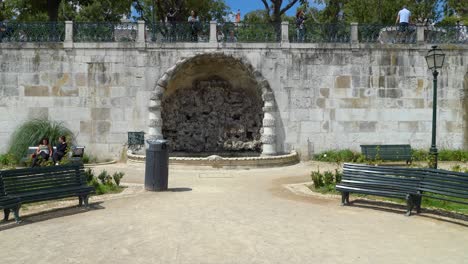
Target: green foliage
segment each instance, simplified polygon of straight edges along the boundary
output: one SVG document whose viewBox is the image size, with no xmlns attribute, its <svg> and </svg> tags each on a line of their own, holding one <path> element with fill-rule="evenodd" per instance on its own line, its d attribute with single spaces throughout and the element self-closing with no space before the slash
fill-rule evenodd
<svg viewBox="0 0 468 264">
<path fill-rule="evenodd" d="M 95 156 L 89 155 L 85 153 L 84 154 L 82 160 L 83 164 L 93 164 L 98 162 L 97 158 Z"/>
<path fill-rule="evenodd" d="M 96 177 L 92 169 L 87 168 L 85 172 L 86 178 L 88 185 L 94 187 L 97 195 L 102 195 L 102 194 L 119 192 L 124 189 L 120 186 L 120 181 L 124 174 L 123 172 L 118 172 L 114 173 L 114 176 L 117 175 L 118 183 L 115 177 L 114 179 L 115 183 L 112 181 L 112 177 L 105 170 Z"/>
<path fill-rule="evenodd" d="M 342 177 L 342 173 L 337 170 L 333 171 L 324 171 L 326 172 L 322 173 L 319 171 L 314 171 L 311 173 L 311 177 L 314 185 L 314 190 L 315 190 L 322 193 L 335 192 L 335 188 L 336 184 L 341 182 Z"/>
<path fill-rule="evenodd" d="M 311 173 L 311 177 L 314 184 L 314 188 L 317 189 L 323 187 L 323 178 L 322 174 L 318 171 Z"/>
<path fill-rule="evenodd" d="M 16 129 L 13 134 L 10 141 L 9 153 L 17 160 L 19 160 L 26 155 L 29 146 L 37 146 L 43 138 L 48 137 L 51 145 L 56 145 L 58 141 L 58 137 L 62 135 L 66 136 L 68 142 L 73 142 L 73 133 L 64 124 L 60 122 L 52 121 L 41 119 L 34 119 L 25 122 Z"/>
<path fill-rule="evenodd" d="M 407 0 L 395 0 L 391 1 L 375 0 L 314 0 L 314 2 L 321 4 L 325 4 L 325 8 L 319 11 L 318 17 L 321 23 L 338 23 L 339 21 L 354 22 L 365 24 L 371 24 L 394 25 L 399 10 L 405 5 L 411 12 L 413 22 L 420 18 L 428 18 L 437 21 L 444 16 L 444 11 L 439 7 L 441 3 L 446 2 L 448 10 L 458 6 L 461 1 L 453 0 L 444 1 L 440 0 L 413 1 Z M 463 9 L 458 7 L 458 10 Z"/>
<path fill-rule="evenodd" d="M 176 17 L 177 21 L 186 21 L 190 15 L 190 11 L 193 10 L 197 12 L 197 15 L 201 21 L 208 21 L 215 20 L 220 22 L 224 21 L 224 18 L 230 10 L 229 6 L 225 2 L 224 0 L 136 0 L 133 5 L 138 14 L 134 18 L 138 20 L 143 20 L 149 23 L 166 20 L 166 16 L 170 8 L 177 10 Z"/>
<path fill-rule="evenodd" d="M 120 182 L 123 177 L 124 177 L 125 173 L 121 172 L 115 172 L 112 177 L 117 186 L 120 186 Z"/>
<path fill-rule="evenodd" d="M 451 150 L 443 149 L 439 151 L 439 160 L 442 161 L 459 161 L 464 162 L 468 161 L 468 151 L 460 150 Z"/>
<path fill-rule="evenodd" d="M 9 19 L 13 19 L 20 21 L 54 21 L 58 19 L 60 21 L 70 20 L 96 22 L 103 21 L 120 21 L 123 15 L 130 14 L 130 10 L 133 0 L 66 0 L 68 1 L 57 0 L 53 1 L 49 0 L 7 0 L 5 4 L 4 18 Z"/>
<path fill-rule="evenodd" d="M 0 169 L 4 169 L 15 168 L 15 166 L 18 162 L 16 158 L 12 155 L 7 153 L 8 154 L 0 154 Z"/>
<path fill-rule="evenodd" d="M 361 154 L 360 153 L 354 152 L 348 149 L 343 149 L 345 150 L 331 150 L 322 152 L 318 154 L 314 155 L 314 160 L 328 162 L 335 162 L 339 163 L 344 162 L 354 162 L 361 163 L 366 161 L 365 157 Z"/>
<path fill-rule="evenodd" d="M 97 177 L 100 181 L 102 184 L 106 184 L 108 181 L 108 179 L 110 176 L 106 170 L 103 170 Z"/>
</svg>

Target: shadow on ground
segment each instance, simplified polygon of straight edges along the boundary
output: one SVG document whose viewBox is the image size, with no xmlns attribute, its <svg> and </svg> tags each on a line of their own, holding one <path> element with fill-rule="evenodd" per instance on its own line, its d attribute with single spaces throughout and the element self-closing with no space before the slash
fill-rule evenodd
<svg viewBox="0 0 468 264">
<path fill-rule="evenodd" d="M 77 206 L 65 207 L 48 210 L 41 211 L 36 213 L 26 215 L 22 217 L 20 212 L 21 221 L 22 220 L 20 224 L 18 224 L 12 219 L 6 222 L 4 221 L 0 221 L 0 232 L 6 230 L 27 225 L 49 220 L 52 219 L 74 215 L 88 212 L 89 211 L 105 209 L 101 204 L 103 202 L 98 202 L 94 203 L 90 203 L 88 208 Z"/>
<path fill-rule="evenodd" d="M 182 187 L 180 188 L 168 188 L 168 190 L 166 191 L 171 192 L 187 192 L 192 191 L 192 188 L 186 188 Z"/>
<path fill-rule="evenodd" d="M 413 213 L 411 217 L 422 217 L 440 221 L 442 221 L 462 226 L 468 227 L 468 215 L 458 213 L 426 208 L 421 208 L 421 213 L 419 214 Z M 351 201 L 351 205 L 359 208 L 363 208 L 381 211 L 400 214 L 404 215 L 406 211 L 406 205 L 397 204 L 383 201 L 376 201 L 360 199 L 355 200 Z M 467 223 L 460 222 L 456 220 L 467 222 Z"/>
</svg>

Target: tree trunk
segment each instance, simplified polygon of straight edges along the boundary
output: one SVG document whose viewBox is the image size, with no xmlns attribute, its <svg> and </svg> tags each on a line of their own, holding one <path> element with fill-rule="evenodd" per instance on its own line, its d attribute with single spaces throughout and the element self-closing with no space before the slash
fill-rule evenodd
<svg viewBox="0 0 468 264">
<path fill-rule="evenodd" d="M 58 11 L 61 0 L 47 0 L 47 9 L 49 20 L 50 21 L 57 21 L 58 17 Z"/>
</svg>

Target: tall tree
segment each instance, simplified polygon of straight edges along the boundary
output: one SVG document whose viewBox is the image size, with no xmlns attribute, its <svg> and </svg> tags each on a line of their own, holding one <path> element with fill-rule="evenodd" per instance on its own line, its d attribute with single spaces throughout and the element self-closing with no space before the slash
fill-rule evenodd
<svg viewBox="0 0 468 264">
<path fill-rule="evenodd" d="M 283 0 L 261 0 L 265 7 L 265 9 L 266 15 L 269 21 L 275 23 L 280 23 L 282 20 L 282 16 L 297 3 L 306 4 L 308 0 L 289 0 L 286 4 L 285 2 L 287 1 Z M 282 5 L 285 4 L 284 6 Z"/>
</svg>

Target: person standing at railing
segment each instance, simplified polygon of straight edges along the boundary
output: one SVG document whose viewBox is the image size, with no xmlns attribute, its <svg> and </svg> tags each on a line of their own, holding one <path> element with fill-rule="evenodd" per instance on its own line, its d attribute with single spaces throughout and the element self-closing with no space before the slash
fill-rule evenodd
<svg viewBox="0 0 468 264">
<path fill-rule="evenodd" d="M 411 20 L 411 12 L 407 9 L 406 4 L 398 13 L 396 21 L 396 24 L 400 25 L 399 26 L 399 31 L 402 32 L 406 32 L 408 29 L 409 24 Z"/>
<path fill-rule="evenodd" d="M 396 24 L 400 27 L 398 27 L 397 37 L 400 38 L 401 38 L 401 34 L 405 36 L 408 30 L 408 27 L 411 20 L 411 13 L 407 8 L 405 4 L 402 9 L 398 12 L 397 18 L 395 24 Z"/>
<path fill-rule="evenodd" d="M 198 33 L 199 23 L 199 19 L 195 11 L 193 10 L 192 9 L 190 17 L 188 19 L 189 25 L 190 23 L 191 33 L 191 41 L 193 42 L 197 42 L 198 40 Z"/>
<path fill-rule="evenodd" d="M 167 12 L 166 20 L 169 25 L 169 40 L 174 42 L 175 40 L 176 42 L 176 18 L 177 10 L 175 10 L 172 8 L 170 8 L 168 14 Z"/>
<path fill-rule="evenodd" d="M 296 14 L 296 29 L 297 41 L 300 42 L 304 42 L 305 36 L 305 22 L 306 18 L 303 11 L 302 10 L 298 10 Z"/>
</svg>

